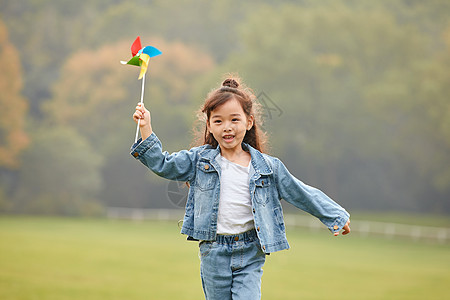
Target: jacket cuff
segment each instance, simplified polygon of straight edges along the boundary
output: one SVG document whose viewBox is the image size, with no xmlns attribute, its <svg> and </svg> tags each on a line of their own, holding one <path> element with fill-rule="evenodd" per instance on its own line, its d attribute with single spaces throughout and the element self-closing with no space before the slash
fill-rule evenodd
<svg viewBox="0 0 450 300">
<path fill-rule="evenodd" d="M 159 141 L 159 140 L 155 133 L 153 131 L 152 133 L 147 139 L 143 140 L 141 139 L 143 138 L 139 138 L 137 142 L 133 144 L 130 151 L 131 156 L 135 158 L 135 159 L 139 159 L 143 154 L 155 144 Z"/>
<path fill-rule="evenodd" d="M 343 228 L 349 219 L 350 216 L 347 211 L 346 213 L 345 211 L 344 215 L 340 216 L 337 218 L 335 220 L 331 225 L 331 226 L 328 227 L 331 232 L 333 233 L 340 232 Z"/>
</svg>

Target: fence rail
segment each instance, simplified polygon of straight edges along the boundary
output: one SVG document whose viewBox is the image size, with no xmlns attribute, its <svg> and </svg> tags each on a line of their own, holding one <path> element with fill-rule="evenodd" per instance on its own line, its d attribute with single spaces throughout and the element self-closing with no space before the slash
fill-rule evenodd
<svg viewBox="0 0 450 300">
<path fill-rule="evenodd" d="M 390 238 L 409 238 L 415 240 L 431 240 L 443 243 L 450 242 L 450 228 L 442 227 L 423 226 L 381 222 L 357 220 L 352 220 L 351 224 L 352 234 L 357 234 L 361 236 L 380 235 Z M 174 209 L 143 209 L 115 207 L 108 207 L 106 213 L 107 217 L 113 219 L 150 220 L 178 221 L 183 219 L 184 210 Z M 307 228 L 311 230 L 327 230 L 325 226 L 317 219 L 308 215 L 286 214 L 284 215 L 286 226 L 295 227 Z"/>
</svg>

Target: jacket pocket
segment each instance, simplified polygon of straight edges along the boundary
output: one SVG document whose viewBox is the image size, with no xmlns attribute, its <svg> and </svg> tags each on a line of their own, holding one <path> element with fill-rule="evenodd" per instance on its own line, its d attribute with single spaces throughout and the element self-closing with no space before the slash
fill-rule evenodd
<svg viewBox="0 0 450 300">
<path fill-rule="evenodd" d="M 281 232 L 285 233 L 285 226 L 283 214 L 282 209 L 281 207 L 275 207 L 274 210 L 275 219 L 277 223 L 277 225 Z"/>
<path fill-rule="evenodd" d="M 197 165 L 196 180 L 196 185 L 200 190 L 204 191 L 209 190 L 214 188 L 214 187 L 217 183 L 218 176 L 216 171 L 213 167 L 209 162 L 201 161 L 199 161 Z"/>
<path fill-rule="evenodd" d="M 256 202 L 265 206 L 269 201 L 270 197 L 270 184 L 271 186 L 270 180 L 266 177 L 261 177 L 255 181 L 255 198 Z"/>
</svg>

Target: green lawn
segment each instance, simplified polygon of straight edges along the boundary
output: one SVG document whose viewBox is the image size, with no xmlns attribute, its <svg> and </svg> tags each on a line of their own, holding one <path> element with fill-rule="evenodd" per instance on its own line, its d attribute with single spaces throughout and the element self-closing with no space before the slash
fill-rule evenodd
<svg viewBox="0 0 450 300">
<path fill-rule="evenodd" d="M 106 220 L 15 217 L 0 217 L 0 299 L 61 299 L 203 299 L 199 274 L 198 248 L 196 242 L 185 242 L 185 237 L 179 234 L 179 229 L 176 222 L 139 222 Z M 334 238 L 326 231 L 311 232 L 288 227 L 288 237 L 292 249 L 268 256 L 263 275 L 263 299 L 450 299 L 450 245 L 367 237 L 351 236 Z"/>
</svg>

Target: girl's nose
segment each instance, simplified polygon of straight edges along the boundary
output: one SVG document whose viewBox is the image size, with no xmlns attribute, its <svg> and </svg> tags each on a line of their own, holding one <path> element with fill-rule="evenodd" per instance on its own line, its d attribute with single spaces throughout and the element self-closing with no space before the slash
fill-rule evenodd
<svg viewBox="0 0 450 300">
<path fill-rule="evenodd" d="M 224 124 L 224 131 L 226 132 L 231 130 L 231 123 L 227 122 Z"/>
</svg>

